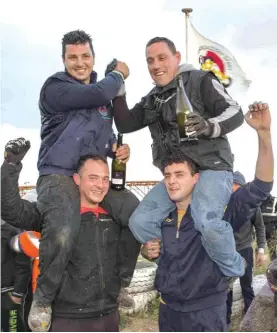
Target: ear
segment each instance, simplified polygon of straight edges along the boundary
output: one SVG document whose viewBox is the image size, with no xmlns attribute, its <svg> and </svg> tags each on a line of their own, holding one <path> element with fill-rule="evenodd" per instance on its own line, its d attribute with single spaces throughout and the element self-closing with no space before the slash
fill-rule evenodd
<svg viewBox="0 0 277 333">
<path fill-rule="evenodd" d="M 75 173 L 74 172 L 73 179 L 74 181 L 77 186 L 81 185 L 80 184 L 80 178 L 79 174 Z"/>
<path fill-rule="evenodd" d="M 181 54 L 178 50 L 176 53 L 176 57 L 178 62 L 178 65 L 181 61 Z"/>
<path fill-rule="evenodd" d="M 194 184 L 195 184 L 199 181 L 200 175 L 201 174 L 197 173 L 194 175 Z"/>
</svg>

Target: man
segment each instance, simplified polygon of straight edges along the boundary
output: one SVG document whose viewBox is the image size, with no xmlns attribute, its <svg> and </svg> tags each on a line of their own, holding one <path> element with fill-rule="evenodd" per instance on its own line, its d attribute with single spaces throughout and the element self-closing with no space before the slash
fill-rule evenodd
<svg viewBox="0 0 277 333">
<path fill-rule="evenodd" d="M 256 267 L 260 266 L 264 264 L 266 259 L 265 252 L 266 239 L 265 238 L 265 228 L 261 211 L 258 207 L 253 217 L 243 225 L 238 232 L 235 233 L 235 237 L 236 245 L 237 250 L 245 260 L 247 265 L 246 267 L 244 276 L 240 277 L 240 283 L 242 291 L 244 302 L 244 313 L 246 313 L 252 302 L 255 296 L 254 291 L 252 286 L 253 274 L 253 249 L 252 247 L 254 227 L 258 248 L 256 252 Z M 233 193 L 239 189 L 246 184 L 245 178 L 240 172 L 236 171 L 234 174 L 232 190 Z M 231 321 L 232 310 L 233 294 L 231 289 L 228 294 L 227 303 L 227 324 L 230 325 Z"/>
<path fill-rule="evenodd" d="M 270 194 L 266 200 L 262 203 L 261 208 L 264 221 L 266 230 L 266 238 L 269 250 L 269 252 L 271 260 L 275 260 L 277 257 L 277 198 L 273 196 Z"/>
<path fill-rule="evenodd" d="M 107 212 L 110 208 L 103 200 L 109 189 L 109 169 L 106 159 L 89 155 L 80 159 L 77 171 L 74 175 L 74 180 L 79 189 L 81 206 L 81 225 L 72 250 L 70 258 L 64 271 L 59 289 L 53 304 L 53 318 L 51 331 L 119 331 L 119 318 L 117 308 L 117 299 L 119 295 L 120 287 L 129 285 L 135 266 L 140 248 L 140 244 L 136 241 L 128 227 L 128 219 L 132 212 L 138 204 L 138 199 L 124 191 L 125 204 L 118 207 L 118 211 L 126 217 L 119 220 L 114 218 Z M 5 161 L 2 167 L 2 172 L 8 169 L 10 183 L 6 191 L 10 193 L 9 198 L 19 194 L 17 185 L 21 163 L 16 165 L 9 164 Z M 28 217 L 32 220 L 34 215 L 29 205 L 34 204 L 22 199 L 19 204 L 24 207 L 26 221 L 24 225 L 26 227 L 28 223 Z M 44 313 L 42 312 L 37 320 L 44 323 Z M 45 320 L 45 326 L 40 330 L 47 331 L 50 325 Z M 63 242 L 67 239 L 60 234 L 60 241 Z M 4 208 L 4 214 L 9 214 Z"/>
<path fill-rule="evenodd" d="M 41 325 L 37 319 L 43 311 L 46 319 L 50 324 L 51 314 L 51 305 L 58 289 L 65 268 L 69 259 L 72 248 L 80 227 L 80 206 L 78 189 L 71 178 L 76 170 L 79 158 L 88 154 L 107 156 L 113 156 L 115 139 L 113 134 L 111 108 L 107 106 L 117 93 L 129 73 L 126 64 L 119 62 L 113 71 L 102 80 L 96 83 L 97 75 L 93 70 L 95 58 L 91 37 L 83 31 L 77 30 L 65 34 L 62 41 L 62 59 L 66 71 L 57 73 L 48 78 L 41 89 L 39 103 L 41 115 L 41 144 L 38 161 L 39 178 L 37 184 L 38 199 L 37 206 L 43 221 L 42 237 L 40 246 L 41 270 L 29 318 L 29 324 L 35 330 L 40 330 L 33 324 Z M 128 149 L 126 145 L 118 149 L 116 155 L 124 164 L 128 158 Z M 66 238 L 64 242 L 59 241 L 60 237 Z"/>
<path fill-rule="evenodd" d="M 154 165 L 161 169 L 161 161 L 171 153 L 181 151 L 193 160 L 200 168 L 201 176 L 194 189 L 191 205 L 191 213 L 194 220 L 196 229 L 201 232 L 203 245 L 209 255 L 219 266 L 224 275 L 228 277 L 243 276 L 245 268 L 243 260 L 240 255 L 236 252 L 233 232 L 230 224 L 222 220 L 224 209 L 228 202 L 231 194 L 233 159 L 226 134 L 234 130 L 243 123 L 243 114 L 236 102 L 232 100 L 223 87 L 212 73 L 194 69 L 191 65 L 180 65 L 181 55 L 176 49 L 174 43 L 165 37 L 157 37 L 150 40 L 146 46 L 146 59 L 149 72 L 156 85 L 144 98 L 129 111 L 125 96 L 118 96 L 113 101 L 115 123 L 120 132 L 127 133 L 141 129 L 148 126 L 153 140 L 152 148 L 153 160 Z M 142 243 L 156 237 L 160 238 L 160 224 L 175 207 L 168 195 L 163 182 L 159 182 L 146 196 L 132 216 L 130 222 L 130 227 L 136 238 Z M 198 140 L 180 142 L 176 117 L 176 78 L 179 74 L 182 77 L 185 89 L 194 111 L 189 117 L 188 122 L 184 125 Z"/>
<path fill-rule="evenodd" d="M 9 243 L 13 236 L 20 232 L 20 230 L 10 225 L 1 219 L 1 332 L 8 332 L 16 331 L 21 332 L 27 332 L 27 327 L 25 321 L 25 314 L 30 309 L 31 301 L 31 292 L 30 288 L 31 274 L 31 263 L 29 258 L 23 254 L 17 254 L 12 251 L 9 245 Z"/>
<path fill-rule="evenodd" d="M 161 296 L 161 301 L 159 315 L 159 325 L 160 331 L 208 331 L 213 332 L 226 330 L 226 307 L 227 285 L 226 280 L 219 268 L 208 255 L 201 241 L 201 233 L 195 229 L 195 224 L 192 218 L 190 205 L 193 189 L 199 178 L 199 174 L 195 163 L 184 155 L 180 157 L 180 153 L 164 160 L 164 180 L 167 191 L 172 201 L 175 202 L 176 208 L 162 223 L 162 234 L 163 250 L 158 263 L 155 284 Z M 251 217 L 272 188 L 274 167 L 270 128 L 271 123 L 269 110 L 266 104 L 259 103 L 251 106 L 246 118 L 247 123 L 257 131 L 259 143 L 259 150 L 254 181 L 243 186 L 233 193 L 224 214 L 224 219 L 230 222 L 234 232 L 238 231 L 243 225 Z M 158 241 L 153 240 L 144 245 L 142 251 L 144 255 L 150 259 L 158 258 L 160 251 L 160 245 Z"/>
</svg>

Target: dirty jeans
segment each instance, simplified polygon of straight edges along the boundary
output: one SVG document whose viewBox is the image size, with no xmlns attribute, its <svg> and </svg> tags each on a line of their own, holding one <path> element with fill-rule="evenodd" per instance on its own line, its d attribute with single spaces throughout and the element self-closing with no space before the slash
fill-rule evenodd
<svg viewBox="0 0 277 333">
<path fill-rule="evenodd" d="M 201 240 L 206 251 L 212 260 L 217 264 L 224 275 L 228 277 L 235 277 L 244 275 L 245 268 L 242 257 L 236 250 L 234 236 L 232 227 L 230 223 L 222 220 L 225 208 L 231 196 L 231 188 L 233 180 L 232 172 L 206 170 L 200 172 L 200 178 L 193 191 L 191 203 L 191 214 L 194 221 L 195 227 L 202 235 Z M 161 238 L 161 223 L 176 207 L 175 203 L 171 201 L 167 193 L 164 183 L 160 182 L 147 194 L 130 218 L 129 226 L 135 237 L 143 244 L 154 238 Z"/>
<path fill-rule="evenodd" d="M 64 175 L 60 175 L 52 174 L 53 175 L 42 176 L 38 179 L 37 186 L 38 199 L 37 200 L 37 207 L 41 215 L 43 223 L 40 244 L 40 274 L 37 281 L 37 286 L 34 298 L 40 306 L 48 306 L 53 302 L 63 274 L 69 260 L 74 243 L 74 240 L 79 230 L 81 222 L 80 207 L 80 197 L 78 189 L 72 178 Z"/>
</svg>

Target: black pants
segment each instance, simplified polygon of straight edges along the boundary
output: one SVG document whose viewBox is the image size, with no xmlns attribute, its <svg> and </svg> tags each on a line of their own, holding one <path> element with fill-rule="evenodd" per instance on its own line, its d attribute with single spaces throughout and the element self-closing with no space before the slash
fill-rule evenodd
<svg viewBox="0 0 277 333">
<path fill-rule="evenodd" d="M 72 319 L 60 318 L 58 317 L 53 319 L 52 324 L 50 331 L 53 332 L 119 332 L 119 323 L 120 319 L 118 310 L 114 312 L 99 318 L 81 318 Z"/>
<path fill-rule="evenodd" d="M 240 283 L 242 291 L 242 293 L 244 301 L 244 312 L 246 313 L 252 302 L 255 296 L 254 291 L 252 287 L 253 275 L 253 247 L 249 247 L 242 250 L 238 251 L 241 255 L 246 261 L 247 265 L 244 276 L 243 275 L 240 279 Z M 231 290 L 228 294 L 227 299 L 227 324 L 230 324 L 232 312 L 233 294 Z"/>
<path fill-rule="evenodd" d="M 26 332 L 27 330 L 27 326 L 24 321 L 23 309 L 21 304 L 15 304 L 10 298 L 7 292 L 2 294 L 1 295 L 1 331 L 4 332 Z"/>
<path fill-rule="evenodd" d="M 266 238 L 270 255 L 271 261 L 272 261 L 277 258 L 277 222 L 271 222 L 269 223 L 265 223 L 266 233 Z"/>
<path fill-rule="evenodd" d="M 175 311 L 166 305 L 161 303 L 159 310 L 159 331 L 162 332 L 223 332 L 227 330 L 226 319 L 226 303 L 215 307 L 197 311 L 187 312 L 179 312 Z"/>
<path fill-rule="evenodd" d="M 49 305 L 53 302 L 63 274 L 71 254 L 73 248 L 74 240 L 78 233 L 81 221 L 80 208 L 80 198 L 78 189 L 72 178 L 62 175 L 47 175 L 39 178 L 37 184 L 37 191 L 38 195 L 37 206 L 43 220 L 43 226 L 40 244 L 40 274 L 38 278 L 36 291 L 34 296 L 34 300 L 38 301 L 39 305 L 44 306 Z"/>
</svg>

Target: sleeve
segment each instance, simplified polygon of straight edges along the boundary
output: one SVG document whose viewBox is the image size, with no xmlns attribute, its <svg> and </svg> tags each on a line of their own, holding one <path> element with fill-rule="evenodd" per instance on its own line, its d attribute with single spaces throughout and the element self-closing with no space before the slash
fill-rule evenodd
<svg viewBox="0 0 277 333">
<path fill-rule="evenodd" d="M 103 208 L 108 211 L 111 215 L 121 227 L 118 250 L 117 261 L 118 265 L 120 269 L 120 273 L 121 283 L 122 287 L 126 287 L 130 284 L 135 268 L 140 250 L 141 245 L 134 237 L 132 233 L 129 228 L 129 219 L 134 210 L 138 207 L 139 201 L 135 195 L 131 192 L 126 189 L 124 191 L 120 191 L 110 190 L 108 194 L 104 199 Z"/>
<path fill-rule="evenodd" d="M 130 133 L 142 129 L 148 125 L 144 125 L 144 105 L 145 97 L 131 109 L 129 110 L 126 100 L 126 96 L 118 96 L 113 101 L 113 108 L 114 120 L 117 128 L 119 132 L 124 133 Z"/>
<path fill-rule="evenodd" d="M 257 241 L 258 248 L 261 249 L 259 248 L 265 249 L 266 240 L 265 229 L 262 213 L 260 208 L 259 207 L 256 211 L 256 212 L 252 219 L 252 222 L 255 228 L 256 237 Z"/>
<path fill-rule="evenodd" d="M 255 178 L 253 182 L 248 183 L 242 187 L 232 194 L 224 215 L 224 220 L 229 221 L 233 228 L 234 232 L 238 232 L 245 222 L 251 220 L 254 215 L 256 211 L 261 205 L 263 201 L 267 198 L 273 186 L 273 182 L 265 182 Z"/>
<path fill-rule="evenodd" d="M 11 164 L 4 161 L 1 167 L 1 218 L 10 224 L 14 226 L 22 229 L 33 230 L 40 230 L 41 226 L 41 220 L 40 215 L 36 207 L 36 203 L 21 199 L 19 192 L 19 188 L 18 183 L 19 175 L 22 168 L 22 164 L 16 165 Z"/>
<path fill-rule="evenodd" d="M 48 84 L 45 89 L 45 103 L 58 113 L 81 109 L 86 109 L 95 108 L 106 105 L 117 95 L 118 91 L 123 83 L 124 82 L 121 75 L 111 72 L 102 80 L 94 84 L 75 84 L 58 80 L 53 81 Z"/>
<path fill-rule="evenodd" d="M 214 129 L 213 133 L 212 138 L 214 138 L 225 135 L 231 132 L 243 124 L 244 118 L 243 112 L 240 107 L 229 95 L 226 90 L 218 80 L 211 74 L 207 74 L 204 78 L 201 84 L 201 88 L 200 88 L 202 100 L 205 106 L 205 109 L 209 112 L 210 116 L 208 120 L 214 125 Z"/>
<path fill-rule="evenodd" d="M 29 283 L 30 283 L 31 279 L 31 260 L 26 255 L 19 253 L 18 253 L 15 258 L 15 267 L 14 284 L 14 288 L 13 295 L 19 297 L 25 295 L 27 291 Z"/>
</svg>

